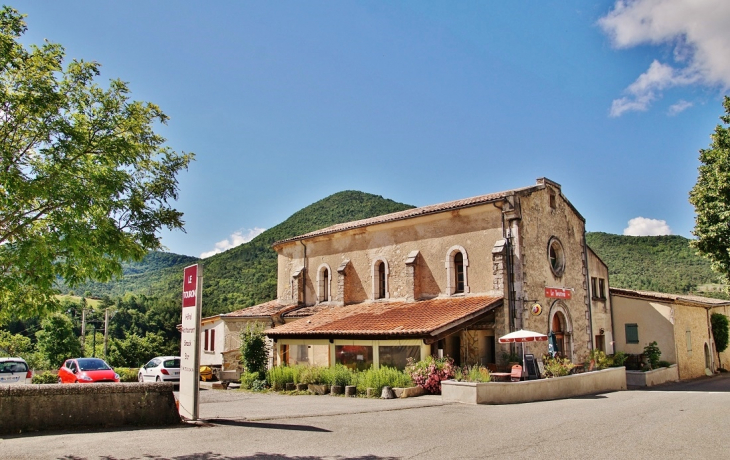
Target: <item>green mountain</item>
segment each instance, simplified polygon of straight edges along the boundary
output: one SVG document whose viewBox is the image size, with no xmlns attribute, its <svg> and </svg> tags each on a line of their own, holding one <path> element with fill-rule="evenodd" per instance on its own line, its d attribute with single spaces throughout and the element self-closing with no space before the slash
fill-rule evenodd
<svg viewBox="0 0 730 460">
<path fill-rule="evenodd" d="M 204 268 L 203 311 L 204 316 L 228 312 L 267 301 L 276 298 L 277 257 L 271 243 L 339 223 L 367 218 L 412 208 L 412 206 L 400 203 L 375 195 L 354 191 L 344 191 L 330 196 L 300 210 L 280 224 L 267 230 L 249 242 L 201 261 L 197 258 L 161 252 L 150 253 L 142 262 L 125 264 L 123 279 L 108 283 L 89 283 L 76 288 L 75 292 L 80 295 L 90 291 L 92 297 L 121 297 L 129 293 L 159 299 L 159 303 L 170 305 L 179 302 L 183 267 L 200 262 Z M 722 296 L 720 279 L 710 268 L 709 262 L 695 253 L 689 246 L 689 239 L 679 236 L 633 237 L 596 232 L 586 234 L 587 243 L 609 267 L 610 286 L 673 293 L 697 293 L 703 295 Z"/>
<path fill-rule="evenodd" d="M 657 236 L 627 236 L 610 234 L 599 232 L 586 233 L 586 242 L 608 266 L 610 286 L 631 289 L 655 291 L 668 293 L 685 294 L 694 293 L 700 295 L 726 298 L 722 291 L 722 281 L 718 275 L 711 270 L 709 261 L 698 255 L 689 245 L 690 240 L 679 235 Z"/>
<path fill-rule="evenodd" d="M 275 242 L 340 223 L 373 217 L 412 208 L 413 206 L 396 202 L 379 196 L 356 191 L 344 191 L 332 195 L 302 209 L 280 224 L 268 229 L 249 242 L 201 261 L 195 258 L 166 253 L 151 253 L 142 262 L 125 265 L 123 279 L 109 283 L 89 283 L 74 289 L 78 294 L 90 291 L 93 297 L 109 296 L 117 297 L 130 293 L 137 295 L 141 294 L 167 301 L 180 299 L 182 284 L 182 270 L 184 266 L 197 262 L 202 264 L 204 271 L 203 296 L 203 315 L 207 316 L 231 311 L 271 300 L 276 298 L 277 272 L 277 256 L 271 245 Z"/>
</svg>

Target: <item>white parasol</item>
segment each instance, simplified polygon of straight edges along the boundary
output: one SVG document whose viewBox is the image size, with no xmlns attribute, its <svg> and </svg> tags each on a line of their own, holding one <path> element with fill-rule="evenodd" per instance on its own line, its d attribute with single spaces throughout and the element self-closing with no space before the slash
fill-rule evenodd
<svg viewBox="0 0 730 460">
<path fill-rule="evenodd" d="M 499 338 L 499 343 L 519 343 L 530 342 L 547 341 L 548 337 L 547 335 L 523 329 L 507 334 Z M 524 363 L 525 353 L 525 348 L 523 345 L 522 350 L 523 360 L 522 364 L 524 373 L 525 361 Z"/>
<path fill-rule="evenodd" d="M 522 329 L 517 331 L 509 333 L 499 338 L 499 343 L 529 342 L 544 341 L 548 341 L 548 336 L 540 333 Z"/>
</svg>

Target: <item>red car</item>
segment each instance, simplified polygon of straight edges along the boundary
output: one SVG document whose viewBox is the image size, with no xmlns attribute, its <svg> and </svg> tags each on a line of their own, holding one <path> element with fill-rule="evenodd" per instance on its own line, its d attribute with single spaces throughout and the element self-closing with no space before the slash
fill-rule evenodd
<svg viewBox="0 0 730 460">
<path fill-rule="evenodd" d="M 67 359 L 58 371 L 58 383 L 85 383 L 108 382 L 120 382 L 120 377 L 104 360 L 97 358 L 76 358 L 76 359 Z"/>
</svg>

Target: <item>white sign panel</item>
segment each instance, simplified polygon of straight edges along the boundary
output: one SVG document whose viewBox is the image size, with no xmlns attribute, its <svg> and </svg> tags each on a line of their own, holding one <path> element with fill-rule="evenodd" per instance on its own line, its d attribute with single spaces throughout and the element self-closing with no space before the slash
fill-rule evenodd
<svg viewBox="0 0 730 460">
<path fill-rule="evenodd" d="M 184 419 L 198 420 L 199 366 L 199 348 L 198 341 L 201 318 L 202 280 L 202 268 L 196 264 L 185 268 L 184 275 L 182 306 L 181 353 L 179 401 L 179 412 Z"/>
</svg>

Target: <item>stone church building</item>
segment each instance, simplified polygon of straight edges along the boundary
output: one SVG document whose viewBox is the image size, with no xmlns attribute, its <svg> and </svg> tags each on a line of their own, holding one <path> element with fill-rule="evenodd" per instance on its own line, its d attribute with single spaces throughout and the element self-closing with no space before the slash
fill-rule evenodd
<svg viewBox="0 0 730 460">
<path fill-rule="evenodd" d="M 266 333 L 274 342 L 274 364 L 308 363 L 318 365 L 343 364 L 356 369 L 385 365 L 403 368 L 407 358 L 422 359 L 429 355 L 453 357 L 458 365 L 500 363 L 509 359 L 508 353 L 522 353 L 520 345 L 501 345 L 496 339 L 514 330 L 525 329 L 553 335 L 557 352 L 577 363 L 583 362 L 594 347 L 613 354 L 613 338 L 607 266 L 585 245 L 585 220 L 562 193 L 560 185 L 542 177 L 532 186 L 407 210 L 363 220 L 339 224 L 273 244 L 278 256 L 278 303 L 283 310 Z M 530 343 L 525 351 L 538 357 L 548 352 L 548 342 Z"/>
</svg>

